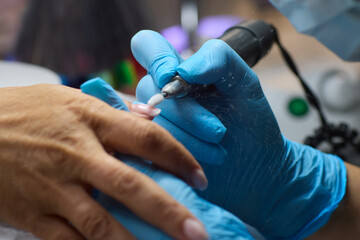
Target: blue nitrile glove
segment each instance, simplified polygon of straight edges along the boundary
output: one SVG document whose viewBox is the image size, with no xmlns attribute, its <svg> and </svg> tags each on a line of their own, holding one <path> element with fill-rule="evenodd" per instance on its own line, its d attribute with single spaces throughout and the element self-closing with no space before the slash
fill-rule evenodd
<svg viewBox="0 0 360 240">
<path fill-rule="evenodd" d="M 150 163 L 135 157 L 119 155 L 118 157 L 124 162 L 150 177 L 179 202 L 188 208 L 204 225 L 211 239 L 216 240 L 220 239 L 229 240 L 249 240 L 253 239 L 242 222 L 232 214 L 200 198 L 193 190 L 193 189 L 181 180 L 174 176 L 161 170 Z M 148 240 L 151 239 L 161 240 L 170 239 L 167 235 L 142 220 L 128 210 L 121 204 L 100 192 L 96 197 L 97 201 L 106 209 L 125 227 L 138 239 Z M 100 99 L 119 109 L 128 110 L 126 106 L 110 85 L 98 78 L 84 83 L 81 87 L 82 91 Z"/>
<path fill-rule="evenodd" d="M 137 87 L 137 97 L 139 101 L 146 102 L 153 95 L 160 92 L 158 86 L 162 86 L 177 73 L 189 83 L 214 84 L 217 89 L 212 92 L 204 92 L 193 98 L 189 97 L 182 99 L 164 100 L 158 107 L 162 109 L 161 116 L 153 119 L 168 130 L 193 153 L 204 169 L 209 181 L 208 189 L 199 194 L 208 200 L 228 210 L 270 238 L 279 239 L 301 239 L 311 234 L 325 224 L 345 194 L 346 180 L 346 171 L 343 161 L 334 155 L 325 154 L 310 147 L 289 141 L 282 136 L 273 113 L 262 90 L 257 76 L 237 54 L 222 40 L 211 40 L 204 44 L 200 50 L 184 62 L 166 40 L 153 31 L 141 31 L 132 39 L 132 50 L 135 57 L 151 74 L 143 78 Z M 221 160 L 221 165 L 213 165 L 212 149 L 226 149 L 228 156 L 228 161 Z M 219 144 L 214 141 L 213 133 L 217 131 L 216 117 L 223 123 L 227 130 Z M 192 108 L 192 114 L 183 115 L 182 110 Z M 203 120 L 204 108 L 208 109 L 207 120 Z M 196 131 L 188 126 L 196 126 Z"/>
</svg>

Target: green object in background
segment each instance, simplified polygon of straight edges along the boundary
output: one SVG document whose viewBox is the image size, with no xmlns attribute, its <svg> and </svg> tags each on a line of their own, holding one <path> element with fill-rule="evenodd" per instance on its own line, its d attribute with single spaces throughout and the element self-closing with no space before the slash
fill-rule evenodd
<svg viewBox="0 0 360 240">
<path fill-rule="evenodd" d="M 290 100 L 288 105 L 288 109 L 291 114 L 297 117 L 300 117 L 304 116 L 308 113 L 309 109 L 308 103 L 302 98 L 300 97 L 295 97 Z"/>
<path fill-rule="evenodd" d="M 133 87 L 137 86 L 136 85 L 136 78 L 137 78 L 135 69 L 133 65 L 130 61 L 126 60 L 117 63 L 114 69 L 115 85 L 115 87 L 119 89 L 120 88 L 124 86 Z"/>
<path fill-rule="evenodd" d="M 96 76 L 102 79 L 112 86 L 114 87 L 115 86 L 115 82 L 114 75 L 110 70 L 106 70 L 101 72 Z"/>
<path fill-rule="evenodd" d="M 98 73 L 89 75 L 88 78 L 89 79 L 98 77 L 101 78 L 109 84 L 114 88 L 121 91 L 125 90 L 124 91 L 132 93 L 134 92 L 138 81 L 137 76 L 136 70 L 134 65 L 131 61 L 127 60 L 122 60 L 124 61 L 119 61 L 114 67 L 107 70 L 102 71 Z"/>
</svg>

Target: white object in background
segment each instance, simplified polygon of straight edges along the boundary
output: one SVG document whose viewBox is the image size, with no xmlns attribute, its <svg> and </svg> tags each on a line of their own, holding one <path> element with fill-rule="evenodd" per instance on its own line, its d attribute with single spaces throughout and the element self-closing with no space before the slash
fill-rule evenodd
<svg viewBox="0 0 360 240">
<path fill-rule="evenodd" d="M 359 102 L 360 80 L 358 71 L 360 64 L 352 65 L 347 63 L 320 58 L 316 59 L 312 59 L 299 66 L 302 74 L 306 82 L 316 95 L 323 109 L 325 116 L 329 122 L 335 124 L 346 123 L 350 128 L 360 132 L 360 107 Z M 321 124 L 318 113 L 311 107 L 306 115 L 302 116 L 294 116 L 289 110 L 289 102 L 296 97 L 306 98 L 304 92 L 298 81 L 285 65 L 279 64 L 280 65 L 259 69 L 256 72 L 261 82 L 265 94 L 270 104 L 279 124 L 282 133 L 289 139 L 296 142 L 303 143 L 307 136 L 314 135 L 315 129 L 319 128 Z M 360 165 L 360 155 L 349 152 L 348 160 L 356 165 Z"/>
<path fill-rule="evenodd" d="M 331 70 L 326 72 L 322 78 L 319 82 L 319 96 L 323 101 L 324 105 L 333 111 L 344 112 L 350 111 L 356 108 L 360 102 L 360 83 L 354 79 L 350 78 L 349 74 L 343 71 L 339 70 Z"/>
<path fill-rule="evenodd" d="M 28 64 L 23 63 L 13 62 L 0 61 L 0 87 L 10 87 L 27 86 L 46 83 L 51 84 L 61 84 L 61 80 L 59 76 L 55 73 L 45 68 L 39 66 Z"/>
</svg>

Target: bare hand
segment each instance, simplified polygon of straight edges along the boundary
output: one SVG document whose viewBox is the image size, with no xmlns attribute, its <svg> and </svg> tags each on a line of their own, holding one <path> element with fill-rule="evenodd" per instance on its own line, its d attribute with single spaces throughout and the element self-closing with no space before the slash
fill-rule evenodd
<svg viewBox="0 0 360 240">
<path fill-rule="evenodd" d="M 167 132 L 156 124 L 123 111 L 116 110 L 104 103 L 75 89 L 62 86 L 43 85 L 29 87 L 0 89 L 0 220 L 14 226 L 31 232 L 44 239 L 134 239 L 131 235 L 99 205 L 88 195 L 92 188 L 96 188 L 118 200 L 140 217 L 177 239 L 197 239 L 186 234 L 194 231 L 194 225 L 184 224 L 186 219 L 196 219 L 187 209 L 178 203 L 149 178 L 106 153 L 115 151 L 142 157 L 152 161 L 167 171 L 180 177 L 192 185 L 202 188 L 206 186 L 207 182 L 200 166 L 188 151 Z"/>
</svg>

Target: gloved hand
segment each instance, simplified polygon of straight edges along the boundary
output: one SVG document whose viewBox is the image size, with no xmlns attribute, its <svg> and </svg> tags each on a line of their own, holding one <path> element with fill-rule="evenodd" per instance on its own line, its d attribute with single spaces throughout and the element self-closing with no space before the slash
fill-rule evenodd
<svg viewBox="0 0 360 240">
<path fill-rule="evenodd" d="M 124 162 L 150 177 L 173 197 L 179 202 L 189 209 L 204 225 L 210 237 L 209 239 L 249 240 L 253 239 L 242 222 L 232 214 L 200 198 L 192 189 L 192 188 L 176 177 L 167 173 L 145 161 L 131 156 L 116 156 Z M 154 239 L 161 240 L 170 239 L 167 235 L 143 221 L 123 206 L 123 205 L 102 193 L 99 193 L 96 197 L 97 201 L 132 233 L 138 239 Z M 119 109 L 128 111 L 127 107 L 112 88 L 105 82 L 100 79 L 95 79 L 84 83 L 81 87 L 82 91 L 100 99 Z"/>
<path fill-rule="evenodd" d="M 204 169 L 209 181 L 207 190 L 199 194 L 209 201 L 223 207 L 271 238 L 280 239 L 301 239 L 311 234 L 325 224 L 344 196 L 346 184 L 346 171 L 344 163 L 337 157 L 288 140 L 282 136 L 276 120 L 259 83 L 257 76 L 237 54 L 222 40 L 211 40 L 204 44 L 201 49 L 187 60 L 183 61 L 168 42 L 157 33 L 150 31 L 140 31 L 132 40 L 132 51 L 138 61 L 150 74 L 143 78 L 137 87 L 137 97 L 139 101 L 146 102 L 153 95 L 160 92 L 159 88 L 165 85 L 177 73 L 189 83 L 214 84 L 217 90 L 211 92 L 204 92 L 191 98 L 165 100 L 157 106 L 162 110 L 161 115 L 153 120 L 167 129 L 181 142 L 185 145 L 201 164 Z M 218 119 L 225 125 L 226 131 L 219 131 Z M 219 150 L 227 153 L 228 157 Z M 192 109 L 191 113 L 185 109 Z"/>
</svg>

